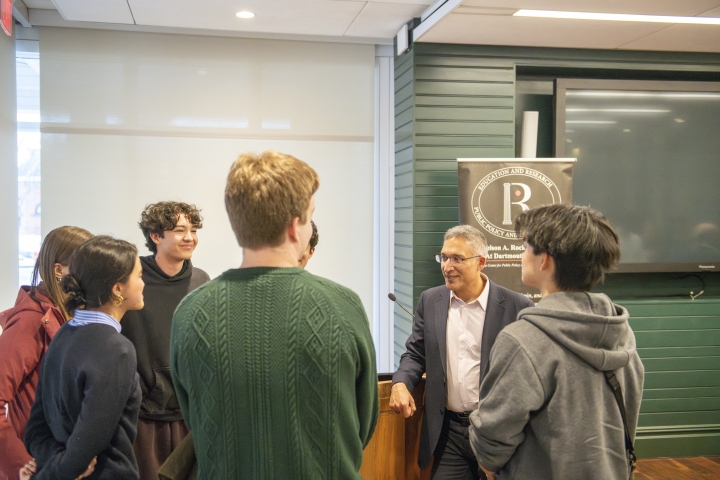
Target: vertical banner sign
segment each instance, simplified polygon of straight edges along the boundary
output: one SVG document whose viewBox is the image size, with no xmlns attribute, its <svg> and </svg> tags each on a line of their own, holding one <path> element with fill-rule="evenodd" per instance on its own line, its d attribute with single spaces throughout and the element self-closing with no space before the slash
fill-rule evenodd
<svg viewBox="0 0 720 480">
<path fill-rule="evenodd" d="M 459 213 L 460 223 L 472 225 L 483 231 L 488 243 L 488 254 L 485 273 L 498 284 L 527 296 L 538 302 L 541 296 L 536 289 L 523 285 L 521 281 L 521 257 L 524 249 L 522 239 L 518 238 L 514 229 L 514 220 L 521 212 L 541 206 L 559 203 L 572 203 L 572 175 L 575 159 L 534 159 L 530 158 L 512 159 L 470 159 L 460 158 L 458 163 Z"/>
<path fill-rule="evenodd" d="M 13 9 L 12 0 L 0 0 L 0 20 L 4 31 L 8 36 L 12 36 L 13 14 Z"/>
</svg>

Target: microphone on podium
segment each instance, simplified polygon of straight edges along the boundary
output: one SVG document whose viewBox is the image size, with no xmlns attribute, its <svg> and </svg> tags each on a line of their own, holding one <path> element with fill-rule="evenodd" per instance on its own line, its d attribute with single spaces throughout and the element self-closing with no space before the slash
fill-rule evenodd
<svg viewBox="0 0 720 480">
<path fill-rule="evenodd" d="M 401 304 L 398 302 L 396 297 L 393 293 L 389 293 L 388 296 L 389 299 L 394 302 L 399 306 L 407 313 L 412 317 L 414 318 L 414 314 L 413 314 L 409 311 Z"/>
</svg>

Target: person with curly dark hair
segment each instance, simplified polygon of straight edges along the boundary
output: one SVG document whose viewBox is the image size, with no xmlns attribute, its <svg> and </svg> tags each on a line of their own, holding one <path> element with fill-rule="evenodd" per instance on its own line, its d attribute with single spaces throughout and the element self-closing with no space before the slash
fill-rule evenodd
<svg viewBox="0 0 720 480">
<path fill-rule="evenodd" d="M 312 230 L 312 234 L 310 238 L 309 242 L 298 263 L 301 268 L 305 268 L 308 262 L 314 253 L 319 240 L 319 234 L 316 225 L 313 220 L 311 220 Z"/>
<path fill-rule="evenodd" d="M 137 352 L 137 365 L 142 393 L 142 401 L 138 424 L 138 433 L 134 448 L 138 463 L 141 479 L 157 479 L 157 471 L 174 449 L 188 433 L 175 393 L 170 373 L 169 347 L 172 316 L 175 309 L 185 295 L 210 279 L 206 272 L 192 265 L 191 258 L 198 242 L 197 230 L 202 228 L 202 218 L 196 206 L 181 202 L 165 201 L 148 205 L 142 213 L 139 226 L 146 240 L 146 245 L 153 255 L 141 257 L 145 290 L 145 307 L 139 311 L 128 312 L 123 319 L 123 333 L 133 344 Z"/>
</svg>

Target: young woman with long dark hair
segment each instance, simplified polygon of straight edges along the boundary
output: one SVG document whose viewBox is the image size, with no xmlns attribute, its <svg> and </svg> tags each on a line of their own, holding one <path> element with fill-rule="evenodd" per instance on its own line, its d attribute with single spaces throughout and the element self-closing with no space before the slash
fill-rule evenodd
<svg viewBox="0 0 720 480">
<path fill-rule="evenodd" d="M 64 226 L 50 231 L 42 243 L 33 273 L 31 285 L 21 287 L 14 307 L 0 313 L 0 325 L 3 329 L 0 341 L 0 418 L 0 478 L 18 479 L 18 470 L 31 459 L 22 443 L 25 427 L 35 396 L 42 360 L 52 339 L 68 317 L 64 306 L 65 296 L 60 287 L 60 280 L 67 271 L 71 256 L 79 245 L 93 235 L 85 229 L 72 226 Z"/>
<path fill-rule="evenodd" d="M 120 320 L 127 311 L 141 309 L 143 305 L 143 284 L 141 266 L 135 245 L 106 236 L 97 236 L 83 243 L 71 258 L 69 272 L 60 283 L 68 297 L 65 305 L 72 318 L 57 333 L 46 354 L 35 399 L 25 433 L 25 446 L 36 462 L 34 479 L 73 479 L 86 476 L 93 479 L 138 479 L 138 470 L 132 447 L 135 437 L 141 394 L 136 367 L 136 353 L 132 343 L 121 334 Z M 22 478 L 29 476 L 33 469 L 27 465 L 20 472 Z"/>
</svg>

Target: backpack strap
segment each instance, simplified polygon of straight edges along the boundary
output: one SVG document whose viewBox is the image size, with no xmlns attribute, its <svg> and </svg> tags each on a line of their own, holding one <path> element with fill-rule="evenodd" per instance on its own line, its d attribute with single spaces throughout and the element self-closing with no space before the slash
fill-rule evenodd
<svg viewBox="0 0 720 480">
<path fill-rule="evenodd" d="M 609 385 L 612 390 L 620 410 L 624 428 L 626 448 L 630 470 L 631 473 L 636 469 L 636 456 L 634 452 L 634 446 L 629 432 L 627 418 L 622 391 L 620 384 L 613 371 L 603 371 L 604 374 Z"/>
</svg>

